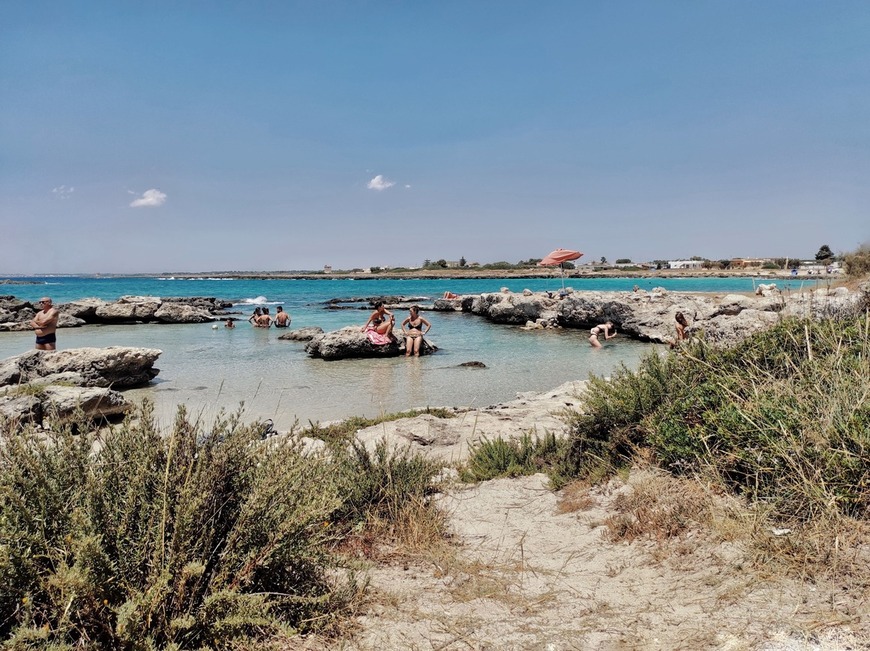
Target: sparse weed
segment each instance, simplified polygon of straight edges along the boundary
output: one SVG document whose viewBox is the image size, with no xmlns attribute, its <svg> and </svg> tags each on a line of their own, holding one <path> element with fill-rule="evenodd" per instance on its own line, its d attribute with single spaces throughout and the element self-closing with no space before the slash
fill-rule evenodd
<svg viewBox="0 0 870 651">
<path fill-rule="evenodd" d="M 376 418 L 352 417 L 339 422 L 326 425 L 309 421 L 309 427 L 301 431 L 300 435 L 323 440 L 330 444 L 344 445 L 350 443 L 358 430 L 382 423 L 407 418 L 412 418 L 425 413 L 440 418 L 455 418 L 455 412 L 450 409 L 428 407 L 424 409 L 411 410 L 403 412 L 388 413 Z"/>
</svg>

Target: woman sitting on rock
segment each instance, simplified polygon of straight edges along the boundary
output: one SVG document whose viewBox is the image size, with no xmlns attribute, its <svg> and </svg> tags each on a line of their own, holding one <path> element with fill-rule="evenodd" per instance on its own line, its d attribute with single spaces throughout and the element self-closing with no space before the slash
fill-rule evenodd
<svg viewBox="0 0 870 651">
<path fill-rule="evenodd" d="M 393 334 L 395 319 L 393 314 L 385 309 L 382 301 L 379 301 L 374 304 L 374 310 L 366 323 L 361 330 L 365 332 L 370 341 L 377 345 L 384 345 L 396 340 Z"/>
</svg>

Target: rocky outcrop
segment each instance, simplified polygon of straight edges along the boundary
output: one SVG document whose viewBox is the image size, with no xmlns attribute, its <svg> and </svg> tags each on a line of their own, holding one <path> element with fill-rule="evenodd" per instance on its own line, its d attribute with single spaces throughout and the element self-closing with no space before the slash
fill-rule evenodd
<svg viewBox="0 0 870 651">
<path fill-rule="evenodd" d="M 776 292 L 769 288 L 760 295 L 727 294 L 723 296 L 669 292 L 661 288 L 650 291 L 626 292 L 569 292 L 562 299 L 549 293 L 494 293 L 435 300 L 433 309 L 437 311 L 462 311 L 478 315 L 496 323 L 521 324 L 528 328 L 589 328 L 606 321 L 613 321 L 618 332 L 641 340 L 663 343 L 672 341 L 675 333 L 674 316 L 681 311 L 689 321 L 688 335 L 703 336 L 710 342 L 733 343 L 776 322 L 780 315 L 814 317 L 844 315 L 865 309 L 870 291 L 863 289 L 857 292 L 840 287 L 793 294 Z"/>
<path fill-rule="evenodd" d="M 108 302 L 101 299 L 87 298 L 57 305 L 59 313 L 58 327 L 63 328 L 94 324 L 176 323 L 201 323 L 215 320 L 222 311 L 232 306 L 231 302 L 210 297 L 177 297 L 123 296 L 116 301 Z M 31 330 L 30 321 L 39 309 L 34 305 L 11 296 L 0 296 L 0 331 Z"/>
<path fill-rule="evenodd" d="M 23 424 L 31 423 L 45 426 L 47 420 L 58 422 L 69 420 L 81 414 L 87 419 L 112 418 L 126 414 L 134 406 L 119 392 L 108 388 L 90 387 L 78 387 L 51 385 L 37 389 L 22 389 L 18 387 L 7 387 L 0 391 L 0 418 Z"/>
<path fill-rule="evenodd" d="M 82 348 L 57 351 L 33 350 L 0 362 L 0 386 L 18 384 L 34 383 L 47 385 L 60 383 L 84 387 L 109 387 L 119 389 L 141 386 L 151 381 L 160 371 L 152 366 L 162 351 L 154 349 L 112 346 L 107 348 Z"/>
<path fill-rule="evenodd" d="M 374 345 L 359 327 L 353 326 L 348 326 L 342 329 L 315 336 L 306 346 L 305 351 L 313 357 L 331 360 L 358 358 L 393 357 L 405 354 L 405 345 L 404 338 L 399 330 L 394 330 L 395 341 L 384 345 Z M 438 350 L 430 341 L 424 340 L 424 344 L 421 348 L 421 355 L 431 354 Z"/>
<path fill-rule="evenodd" d="M 318 326 L 309 326 L 291 330 L 277 337 L 281 340 L 302 341 L 310 341 L 315 337 L 324 333 L 323 329 Z"/>
</svg>

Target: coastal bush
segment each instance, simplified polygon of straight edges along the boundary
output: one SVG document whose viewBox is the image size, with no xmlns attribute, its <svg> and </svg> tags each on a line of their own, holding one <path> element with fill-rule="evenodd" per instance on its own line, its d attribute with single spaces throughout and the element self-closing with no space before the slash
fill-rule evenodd
<svg viewBox="0 0 870 651">
<path fill-rule="evenodd" d="M 860 317 L 815 321 L 790 319 L 729 349 L 716 348 L 697 342 L 664 356 L 654 353 L 644 358 L 636 372 L 621 369 L 610 382 L 594 379 L 589 383 L 584 412 L 573 417 L 570 444 L 566 464 L 576 474 L 584 475 L 603 465 L 613 468 L 628 462 L 639 447 L 650 448 L 662 466 L 677 474 L 708 473 L 719 477 L 723 484 L 741 494 L 766 504 L 776 517 L 802 519 L 842 516 L 867 518 L 870 513 L 870 322 L 866 313 Z"/>
<path fill-rule="evenodd" d="M 870 276 L 870 244 L 864 244 L 855 251 L 845 255 L 844 260 L 844 265 L 846 273 L 854 277 L 861 277 Z"/>
<path fill-rule="evenodd" d="M 0 633 L 10 648 L 208 648 L 327 626 L 346 606 L 356 587 L 349 581 L 338 583 L 329 554 L 333 533 L 327 524 L 343 503 L 339 491 L 343 485 L 325 457 L 306 458 L 292 441 L 260 443 L 260 427 L 241 425 L 238 414 L 219 418 L 210 429 L 190 421 L 182 407 L 168 435 L 159 433 L 148 404 L 105 437 L 89 432 L 85 423 L 72 424 L 58 431 L 44 432 L 28 427 L 14 433 L 9 423 L 4 424 L 0 454 Z"/>
<path fill-rule="evenodd" d="M 556 439 L 554 434 L 547 432 L 541 437 L 532 437 L 528 432 L 518 439 L 506 440 L 500 437 L 493 439 L 484 438 L 471 446 L 469 459 L 460 472 L 460 477 L 463 481 L 470 482 L 484 481 L 499 477 L 516 477 L 555 469 L 563 453 L 564 442 Z"/>
<path fill-rule="evenodd" d="M 346 537 L 366 540 L 362 548 L 370 550 L 378 543 L 395 543 L 408 549 L 430 546 L 444 540 L 446 524 L 443 514 L 435 509 L 427 499 L 434 490 L 433 478 L 440 470 L 439 464 L 418 454 L 409 454 L 407 450 L 393 448 L 383 439 L 371 450 L 357 440 L 344 447 L 334 447 L 331 452 L 335 465 L 335 475 L 342 501 L 331 516 L 342 539 L 339 546 L 354 545 Z"/>
</svg>

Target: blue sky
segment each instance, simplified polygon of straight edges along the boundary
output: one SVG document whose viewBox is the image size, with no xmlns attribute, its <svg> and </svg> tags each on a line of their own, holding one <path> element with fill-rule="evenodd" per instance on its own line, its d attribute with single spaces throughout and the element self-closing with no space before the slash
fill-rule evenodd
<svg viewBox="0 0 870 651">
<path fill-rule="evenodd" d="M 557 246 L 578 249 L 594 259 L 765 256 L 813 256 L 822 243 L 841 253 L 870 240 L 870 6 L 866 2 L 744 1 L 441 1 L 50 2 L 11 0 L 0 4 L 0 274 L 312 269 L 420 265 L 426 258 L 493 262 L 542 257 Z"/>
</svg>

